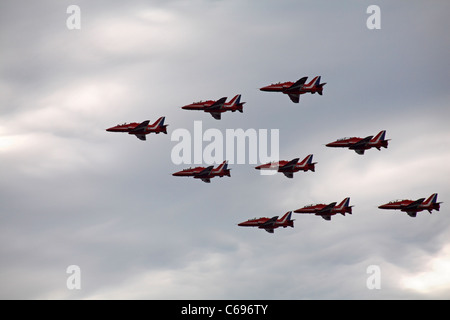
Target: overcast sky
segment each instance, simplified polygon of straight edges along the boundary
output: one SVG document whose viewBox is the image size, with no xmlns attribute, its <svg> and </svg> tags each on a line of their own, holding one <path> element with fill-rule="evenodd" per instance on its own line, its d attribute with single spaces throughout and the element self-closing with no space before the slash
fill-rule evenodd
<svg viewBox="0 0 450 320">
<path fill-rule="evenodd" d="M 160 1 L 1 1 L 0 5 L 0 299 L 432 299 L 450 299 L 450 164 L 449 21 L 450 3 L 446 1 L 346 1 Z M 202 121 L 202 129 L 280 129 L 279 158 L 288 160 L 313 153 L 317 172 L 299 172 L 290 180 L 283 175 L 263 176 L 250 164 L 231 165 L 231 177 L 214 178 L 209 185 L 193 178 L 174 177 L 170 174 L 192 165 L 175 165 L 170 154 L 177 142 L 171 141 L 171 132 L 183 127 L 193 134 L 194 121 Z M 293 214 L 295 228 L 277 229 L 273 235 L 258 229 L 237 227 L 238 223 L 254 217 L 273 217 L 309 204 L 339 202 L 349 195 L 354 215 L 334 216 L 330 222 L 311 215 Z M 296 105 L 282 93 L 262 92 L 258 88 L 279 81 L 293 81 L 318 74 L 326 84 L 323 96 L 305 94 Z M 201 111 L 183 111 L 180 107 L 198 100 L 229 98 L 240 93 L 245 104 L 243 113 L 225 113 L 219 122 Z M 367 151 L 363 157 L 350 150 L 326 148 L 325 144 L 342 137 L 375 135 L 382 129 L 390 140 L 389 149 Z M 376 206 L 398 198 L 419 199 L 437 192 L 442 203 L 440 212 L 420 212 L 415 219 L 401 212 L 380 210 Z M 105 132 L 106 128 L 125 122 L 153 121 L 165 115 L 169 135 L 149 135 L 145 143 L 127 134 Z M 366 8 L 373 3 L 381 8 L 381 30 L 368 30 Z M 70 264 L 81 268 L 81 289 L 68 290 L 66 283 Z M 67 7 L 74 4 L 81 8 L 80 30 L 69 30 Z M 367 289 L 368 266 L 379 266 L 381 289 Z"/>
</svg>

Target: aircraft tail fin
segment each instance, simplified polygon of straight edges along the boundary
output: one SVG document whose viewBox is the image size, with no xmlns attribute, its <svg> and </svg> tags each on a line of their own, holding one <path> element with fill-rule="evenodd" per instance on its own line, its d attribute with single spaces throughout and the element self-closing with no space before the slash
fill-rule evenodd
<svg viewBox="0 0 450 320">
<path fill-rule="evenodd" d="M 352 213 L 352 208 L 350 205 L 349 207 L 350 197 L 346 197 L 337 207 L 337 210 L 341 212 L 341 214 L 345 215 L 345 213 L 353 214 Z"/>
<path fill-rule="evenodd" d="M 322 95 L 323 93 L 323 86 L 327 83 L 321 83 L 323 84 L 318 84 L 317 87 L 317 91 L 319 95 Z"/>
<path fill-rule="evenodd" d="M 320 84 L 321 76 L 318 76 L 316 81 L 315 82 L 314 84 L 317 88 Z"/>
<path fill-rule="evenodd" d="M 320 76 L 317 76 L 313 78 L 310 82 L 306 84 L 306 82 L 304 86 L 308 88 L 312 88 L 312 87 L 316 86 L 317 82 L 318 79 L 320 83 Z"/>
<path fill-rule="evenodd" d="M 225 160 L 223 163 L 222 169 L 226 175 L 230 177 L 230 169 L 228 167 L 228 161 Z"/>
<path fill-rule="evenodd" d="M 309 155 L 300 162 L 300 165 L 312 164 L 312 162 L 313 154 L 311 154 Z"/>
<path fill-rule="evenodd" d="M 438 211 L 440 210 L 440 204 L 443 202 L 437 202 L 437 198 L 438 194 L 437 193 L 433 193 L 429 198 L 424 201 L 422 205 L 427 208 L 427 210 L 431 213 L 432 210 L 434 209 Z"/>
<path fill-rule="evenodd" d="M 376 143 L 380 143 L 381 146 L 385 148 L 389 147 L 388 146 L 388 143 L 389 139 L 386 140 L 385 138 L 386 130 L 381 130 L 371 141 L 371 142 Z"/>
<path fill-rule="evenodd" d="M 152 123 L 152 128 L 157 129 L 155 128 L 159 128 L 161 132 L 167 134 L 167 125 L 164 124 L 165 120 L 165 116 L 162 117 L 161 116 L 158 120 L 157 119 L 153 125 Z"/>
<path fill-rule="evenodd" d="M 313 154 L 311 154 L 309 155 L 301 161 L 299 165 L 302 166 L 307 166 L 308 168 L 308 170 L 315 172 L 315 166 L 316 162 L 313 163 L 312 160 L 313 158 Z"/>
<path fill-rule="evenodd" d="M 320 83 L 321 79 L 321 76 L 316 76 L 310 83 L 310 87 L 315 89 L 316 90 L 311 92 L 315 93 L 313 92 L 318 92 L 319 95 L 322 95 L 323 93 L 323 86 L 327 83 Z"/>
<path fill-rule="evenodd" d="M 288 88 L 286 89 L 284 93 L 292 93 L 298 90 L 304 89 L 308 90 L 313 94 L 317 92 L 321 95 L 323 94 L 323 86 L 327 83 L 320 83 L 321 79 L 321 76 L 315 76 L 310 82 L 306 83 L 306 81 L 308 77 L 304 77 L 300 79 Z M 298 99 L 297 97 L 295 102 L 292 98 L 290 99 L 294 101 L 292 102 L 298 103 Z"/>
<path fill-rule="evenodd" d="M 230 173 L 230 169 L 228 167 L 228 161 L 226 160 L 215 169 L 213 170 L 217 173 L 222 173 L 227 176 L 231 177 Z"/>
<path fill-rule="evenodd" d="M 243 104 L 246 102 L 241 102 L 241 94 L 237 94 L 230 102 L 230 106 L 232 107 L 236 107 L 237 110 L 242 113 L 243 111 Z"/>
<path fill-rule="evenodd" d="M 437 195 L 439 194 L 435 193 L 433 194 L 427 199 L 425 201 L 423 204 L 424 205 L 429 205 L 433 203 L 436 203 L 437 201 Z"/>
<path fill-rule="evenodd" d="M 384 140 L 385 140 L 385 135 L 386 131 L 384 130 L 383 130 L 379 132 L 373 139 L 374 142 L 378 142 Z"/>
<path fill-rule="evenodd" d="M 291 219 L 292 213 L 292 211 L 287 212 L 279 221 L 282 224 L 286 224 L 286 226 L 294 227 L 294 220 Z"/>
<path fill-rule="evenodd" d="M 230 105 L 234 106 L 235 105 L 240 104 L 240 101 L 241 95 L 239 94 L 237 95 L 233 98 L 232 99 L 230 102 Z"/>
</svg>

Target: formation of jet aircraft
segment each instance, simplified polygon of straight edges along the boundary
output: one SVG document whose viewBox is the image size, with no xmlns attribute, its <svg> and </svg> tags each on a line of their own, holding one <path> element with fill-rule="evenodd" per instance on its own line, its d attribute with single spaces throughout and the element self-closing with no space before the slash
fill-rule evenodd
<svg viewBox="0 0 450 320">
<path fill-rule="evenodd" d="M 314 214 L 320 216 L 326 220 L 331 220 L 331 216 L 340 213 L 345 216 L 346 213 L 352 214 L 352 206 L 349 205 L 350 199 L 351 198 L 347 197 L 337 206 L 335 201 L 327 205 L 328 204 L 323 204 L 309 205 L 294 211 L 290 211 L 286 213 L 279 219 L 279 217 L 275 216 L 271 218 L 265 217 L 249 219 L 249 220 L 239 223 L 238 226 L 247 227 L 256 227 L 264 230 L 270 233 L 274 233 L 274 229 L 281 227 L 285 228 L 289 226 L 293 228 L 294 226 L 294 221 L 291 217 L 293 212 L 298 213 Z"/>
<path fill-rule="evenodd" d="M 210 179 L 216 177 L 216 176 L 221 177 L 226 176 L 231 177 L 230 172 L 231 169 L 228 169 L 228 163 L 229 162 L 225 161 L 216 168 L 212 165 L 207 167 L 198 167 L 185 169 L 181 171 L 173 173 L 173 176 L 188 177 L 192 177 L 197 179 L 201 179 L 203 182 L 210 183 Z"/>
<path fill-rule="evenodd" d="M 406 199 L 402 200 L 395 200 L 385 204 L 379 206 L 378 208 L 382 209 L 395 210 L 400 210 L 407 213 L 410 217 L 416 217 L 417 213 L 427 209 L 431 215 L 433 209 L 434 210 L 439 211 L 441 202 L 437 202 L 437 198 L 438 194 L 435 193 L 425 200 L 425 198 L 421 198 L 417 200 L 410 200 Z"/>
<path fill-rule="evenodd" d="M 318 204 L 308 205 L 293 211 L 289 211 L 280 218 L 276 216 L 269 218 L 265 217 L 252 219 L 239 223 L 238 226 L 260 228 L 272 234 L 276 228 L 294 227 L 294 221 L 291 217 L 293 212 L 301 214 L 315 214 L 330 222 L 332 216 L 338 214 L 352 214 L 352 206 L 349 205 L 351 197 L 347 197 L 338 204 L 334 202 L 327 204 Z M 272 92 L 280 92 L 288 95 L 292 102 L 299 103 L 301 94 L 309 93 L 322 95 L 325 83 L 321 83 L 321 76 L 316 76 L 310 82 L 306 84 L 307 77 L 302 77 L 298 81 L 273 84 L 260 88 L 261 91 Z M 237 94 L 227 103 L 227 96 L 216 100 L 202 101 L 183 106 L 183 110 L 197 110 L 210 113 L 213 118 L 220 120 L 222 113 L 229 111 L 233 112 L 238 111 L 242 113 L 245 102 L 241 102 L 241 95 Z M 388 147 L 389 140 L 385 138 L 386 130 L 382 130 L 375 136 L 368 136 L 364 138 L 355 137 L 343 138 L 326 144 L 327 147 L 346 148 L 353 150 L 359 155 L 363 155 L 366 150 L 373 148 L 379 149 Z M 417 213 L 427 209 L 431 214 L 433 210 L 439 211 L 441 202 L 437 202 L 438 193 L 434 193 L 428 199 L 422 198 L 415 200 L 396 200 L 379 206 L 378 209 L 397 210 L 405 212 L 412 217 L 416 217 Z M 148 134 L 153 133 L 158 134 L 162 132 L 167 134 L 167 127 L 164 123 L 166 118 L 163 116 L 150 125 L 150 121 L 146 120 L 140 123 L 135 122 L 121 124 L 105 130 L 109 132 L 124 132 L 135 136 L 139 139 L 145 141 Z M 254 167 L 258 170 L 275 170 L 292 179 L 295 173 L 299 171 L 310 171 L 315 172 L 315 166 L 316 162 L 312 162 L 313 154 L 309 154 L 302 161 L 298 158 L 267 163 Z M 227 159 L 215 168 L 214 166 L 189 168 L 173 173 L 172 176 L 191 177 L 210 183 L 212 178 L 226 176 L 231 177 Z"/>
<path fill-rule="evenodd" d="M 249 220 L 239 223 L 238 226 L 247 227 L 256 227 L 260 229 L 263 229 L 270 233 L 274 233 L 274 229 L 281 227 L 285 228 L 289 226 L 293 228 L 294 224 L 291 218 L 292 213 L 307 214 L 313 214 L 321 217 L 325 220 L 330 221 L 332 216 L 337 214 L 341 214 L 344 216 L 347 214 L 352 214 L 352 206 L 350 204 L 350 197 L 347 197 L 339 203 L 335 202 L 332 202 L 328 204 L 310 204 L 296 210 L 287 212 L 282 218 L 275 216 L 271 218 L 265 217 L 249 219 Z M 417 212 L 428 210 L 431 214 L 433 210 L 439 211 L 441 202 L 437 202 L 438 193 L 434 193 L 428 199 L 422 198 L 415 200 L 395 200 L 379 206 L 380 209 L 385 209 L 400 210 L 407 213 L 410 217 L 416 217 Z"/>
<path fill-rule="evenodd" d="M 381 147 L 386 148 L 388 147 L 388 141 L 391 139 L 385 139 L 386 130 L 381 130 L 375 137 L 371 136 L 368 136 L 364 138 L 355 137 L 351 137 L 339 139 L 333 142 L 326 144 L 327 147 L 331 147 L 350 148 L 348 149 L 353 150 L 358 154 L 363 155 L 365 151 L 372 148 L 376 148 L 381 151 Z"/>
<path fill-rule="evenodd" d="M 147 120 L 140 123 L 126 123 L 119 125 L 106 129 L 106 131 L 111 132 L 126 132 L 130 134 L 134 135 L 139 139 L 145 141 L 147 134 L 154 133 L 158 134 L 161 132 L 167 134 L 167 125 L 164 125 L 165 117 L 160 117 L 156 122 L 151 125 L 149 125 L 150 120 Z"/>
<path fill-rule="evenodd" d="M 231 111 L 233 112 L 238 111 L 242 113 L 243 111 L 243 105 L 246 103 L 240 101 L 242 95 L 238 94 L 232 99 L 228 102 L 226 102 L 227 98 L 228 97 L 224 97 L 216 101 L 215 100 L 211 100 L 196 102 L 182 107 L 182 109 L 189 110 L 200 110 L 211 114 L 212 117 L 218 120 L 222 119 L 221 118 L 221 114 L 227 111 Z"/>
<path fill-rule="evenodd" d="M 299 103 L 301 93 L 302 94 L 308 93 L 315 94 L 316 92 L 321 96 L 323 92 L 323 86 L 327 83 L 320 83 L 321 79 L 321 76 L 315 76 L 307 85 L 305 83 L 308 77 L 304 77 L 295 82 L 288 82 L 272 84 L 264 87 L 260 88 L 261 91 L 272 92 L 281 92 L 288 95 L 292 102 Z"/>
<path fill-rule="evenodd" d="M 276 170 L 282 173 L 289 178 L 293 178 L 293 173 L 297 172 L 301 170 L 306 172 L 310 170 L 314 172 L 315 170 L 315 165 L 318 162 L 312 162 L 313 155 L 310 154 L 300 162 L 299 161 L 300 158 L 296 158 L 290 161 L 284 160 L 279 161 L 275 162 L 272 162 L 255 167 L 255 169 L 262 170 Z"/>
<path fill-rule="evenodd" d="M 291 219 L 292 211 L 288 212 L 279 219 L 277 215 L 271 218 L 264 217 L 258 218 L 250 219 L 246 221 L 239 223 L 238 226 L 247 227 L 256 227 L 260 229 L 264 229 L 266 231 L 270 233 L 274 233 L 274 229 L 281 227 L 285 228 L 289 226 L 294 228 L 294 220 Z"/>
</svg>

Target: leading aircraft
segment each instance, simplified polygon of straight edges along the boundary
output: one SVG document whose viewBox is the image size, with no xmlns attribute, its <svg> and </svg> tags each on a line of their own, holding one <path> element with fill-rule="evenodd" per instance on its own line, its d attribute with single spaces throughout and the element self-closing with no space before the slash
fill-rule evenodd
<svg viewBox="0 0 450 320">
<path fill-rule="evenodd" d="M 111 132 L 126 132 L 130 134 L 135 135 L 139 139 L 145 141 L 146 139 L 146 135 L 152 133 L 152 132 L 158 134 L 161 132 L 167 134 L 167 129 L 166 129 L 168 125 L 164 125 L 165 117 L 160 117 L 156 122 L 149 126 L 149 120 L 144 121 L 140 123 L 126 123 L 119 125 L 106 129 L 106 131 Z"/>
<path fill-rule="evenodd" d="M 322 95 L 323 87 L 326 83 L 320 83 L 321 79 L 321 76 L 315 76 L 307 85 L 305 83 L 308 77 L 304 77 L 295 82 L 288 82 L 272 84 L 264 87 L 260 88 L 261 91 L 274 92 L 281 92 L 288 95 L 292 102 L 299 103 L 300 96 L 301 94 L 310 93 L 315 94 L 316 92 L 320 95 Z"/>
<path fill-rule="evenodd" d="M 389 209 L 400 210 L 407 213 L 410 217 L 416 217 L 417 213 L 427 209 L 431 215 L 433 209 L 434 210 L 439 211 L 441 202 L 437 202 L 437 198 L 438 194 L 434 192 L 428 199 L 422 198 L 415 200 L 403 199 L 405 200 L 395 200 L 385 204 L 379 206 L 378 208 L 383 209 Z"/>
<path fill-rule="evenodd" d="M 352 207 L 354 206 L 349 206 L 350 198 L 346 197 L 340 204 L 336 206 L 337 202 L 333 202 L 329 204 L 316 204 L 308 205 L 302 208 L 298 209 L 294 211 L 295 213 L 312 214 L 310 213 L 320 216 L 327 221 L 331 220 L 331 216 L 339 213 L 345 216 L 345 212 L 346 213 L 352 214 Z"/>
<path fill-rule="evenodd" d="M 289 226 L 294 228 L 294 220 L 291 219 L 292 211 L 289 211 L 278 220 L 278 215 L 271 218 L 264 217 L 258 218 L 250 219 L 244 222 L 238 224 L 238 226 L 249 227 L 257 227 L 266 231 L 270 233 L 274 233 L 274 229 L 281 227 L 285 228 Z"/>
<path fill-rule="evenodd" d="M 282 172 L 285 176 L 289 178 L 293 178 L 293 173 L 297 172 L 301 170 L 306 172 L 306 171 L 310 170 L 314 172 L 315 170 L 315 165 L 318 162 L 312 162 L 313 155 L 310 154 L 300 162 L 299 161 L 300 158 L 296 158 L 290 161 L 282 160 L 277 162 L 273 162 L 265 164 L 255 167 L 255 169 L 262 170 L 277 170 L 278 172 Z"/>
<path fill-rule="evenodd" d="M 225 161 L 216 168 L 214 168 L 214 165 L 206 167 L 198 167 L 185 169 L 181 171 L 173 173 L 172 176 L 186 176 L 195 178 L 200 179 L 206 183 L 210 183 L 210 179 L 217 176 L 221 177 L 226 176 L 230 177 L 230 169 L 228 169 L 228 161 Z"/>
<path fill-rule="evenodd" d="M 333 142 L 326 144 L 327 147 L 337 147 L 350 148 L 348 149 L 353 150 L 358 154 L 363 155 L 365 151 L 374 147 L 381 151 L 381 147 L 386 148 L 388 147 L 388 141 L 391 139 L 385 139 L 386 130 L 382 130 L 375 136 L 368 136 L 364 138 L 356 137 L 350 137 L 339 139 Z"/>
<path fill-rule="evenodd" d="M 226 103 L 227 97 L 224 97 L 216 101 L 212 100 L 203 101 L 195 102 L 191 104 L 182 107 L 182 109 L 189 110 L 203 110 L 203 111 L 211 114 L 211 116 L 220 121 L 222 112 L 230 111 L 234 112 L 236 111 L 243 112 L 243 105 L 246 103 L 240 101 L 242 95 L 238 94 L 233 99 Z"/>
</svg>

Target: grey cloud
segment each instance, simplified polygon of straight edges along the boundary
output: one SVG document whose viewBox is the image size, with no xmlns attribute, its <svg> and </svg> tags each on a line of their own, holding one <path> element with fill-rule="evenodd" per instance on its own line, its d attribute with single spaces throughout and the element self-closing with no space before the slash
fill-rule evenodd
<svg viewBox="0 0 450 320">
<path fill-rule="evenodd" d="M 448 298 L 448 282 L 441 291 L 424 293 L 404 286 L 402 278 L 435 271 L 426 261 L 448 261 L 445 249 L 449 242 L 447 210 L 449 188 L 447 180 L 448 105 L 446 62 L 445 3 L 428 8 L 416 1 L 403 5 L 382 2 L 382 30 L 370 31 L 365 26 L 367 3 L 335 4 L 303 4 L 291 1 L 255 3 L 251 2 L 142 2 L 115 3 L 101 2 L 78 2 L 82 10 L 82 30 L 70 31 L 65 26 L 67 3 L 28 4 L 25 11 L 17 2 L 2 2 L 1 40 L 9 44 L 2 52 L 0 148 L 1 166 L 0 256 L 1 298 L 88 299 L 179 299 L 325 299 Z M 292 181 L 282 175 L 262 176 L 250 165 L 231 165 L 233 177 L 215 178 L 209 185 L 192 179 L 170 176 L 185 166 L 173 164 L 169 156 L 174 144 L 169 137 L 176 128 L 192 129 L 194 120 L 202 120 L 203 130 L 237 128 L 280 129 L 280 157 L 288 159 L 313 153 L 318 164 L 316 172 L 298 173 Z M 272 236 L 261 230 L 240 228 L 236 224 L 254 216 L 278 216 L 312 202 L 337 202 L 350 195 L 355 214 L 334 217 L 330 223 L 316 216 L 295 215 L 295 228 L 277 229 Z M 323 96 L 304 95 L 296 106 L 285 95 L 260 92 L 258 88 L 271 82 L 294 80 L 302 76 L 321 75 L 326 84 Z M 382 212 L 376 206 L 397 197 L 423 197 L 437 191 L 443 204 L 440 212 L 419 214 L 415 220 L 402 213 Z M 327 149 L 324 144 L 345 135 L 373 135 L 383 128 L 391 140 L 388 150 L 370 150 L 362 157 L 352 151 Z M 220 122 L 201 112 L 188 112 L 179 108 L 195 100 L 215 99 L 239 93 L 246 102 L 243 113 L 225 114 Z M 166 115 L 169 135 L 151 135 L 145 143 L 129 135 L 103 131 L 119 122 L 150 120 Z M 66 289 L 66 268 L 75 263 L 82 269 L 82 290 Z M 379 264 L 382 274 L 382 290 L 368 290 L 366 267 Z M 410 24 L 414 16 L 421 23 Z"/>
</svg>

